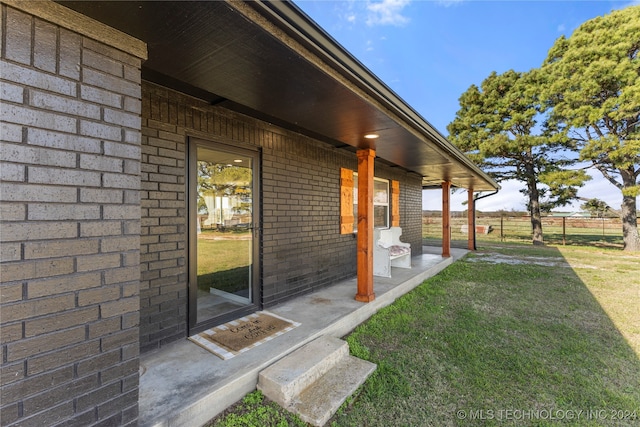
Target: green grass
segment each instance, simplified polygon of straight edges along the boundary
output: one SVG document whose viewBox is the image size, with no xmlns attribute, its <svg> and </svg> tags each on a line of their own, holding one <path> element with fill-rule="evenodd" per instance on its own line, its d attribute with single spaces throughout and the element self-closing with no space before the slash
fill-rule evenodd
<svg viewBox="0 0 640 427">
<path fill-rule="evenodd" d="M 279 427 L 296 426 L 303 427 L 307 425 L 296 416 L 287 412 L 282 410 L 276 403 L 267 401 L 260 391 L 254 391 L 246 396 L 243 400 L 234 406 L 232 411 L 225 412 L 223 416 L 208 425 L 218 427 Z"/>
<path fill-rule="evenodd" d="M 331 422 L 335 426 L 437 426 L 548 425 L 567 424 L 581 426 L 640 425 L 640 304 L 638 300 L 640 269 L 640 256 L 613 250 L 567 246 L 558 248 L 492 244 L 484 247 L 452 265 L 375 315 L 347 337 L 352 354 L 378 364 L 378 369 Z"/>
<path fill-rule="evenodd" d="M 229 237 L 229 240 L 218 240 L 199 238 L 197 243 L 198 257 L 198 288 L 208 292 L 211 286 L 231 293 L 248 288 L 248 268 L 250 261 L 249 245 L 251 241 L 235 239 L 232 237 L 237 237 L 242 234 L 229 232 L 223 233 L 215 231 L 204 231 L 204 235 L 223 237 Z"/>
<path fill-rule="evenodd" d="M 559 218 L 547 218 L 543 218 L 543 237 L 546 244 L 559 245 L 595 246 L 613 248 L 623 248 L 622 226 L 617 222 L 608 222 L 605 228 L 598 224 L 598 219 L 585 220 L 568 217 L 564 231 Z M 513 243 L 526 243 L 531 242 L 532 238 L 531 224 L 528 218 L 516 217 L 504 217 L 502 224 L 500 217 L 478 218 L 476 224 L 491 224 L 494 230 L 487 234 L 477 233 L 476 238 L 477 242 L 492 243 L 508 242 Z M 423 234 L 426 244 L 433 245 L 440 245 L 442 238 L 442 223 L 437 221 L 423 224 Z M 451 225 L 451 238 L 455 247 L 466 247 L 468 235 L 461 232 L 461 226 L 466 225 L 466 219 L 454 218 Z"/>
</svg>

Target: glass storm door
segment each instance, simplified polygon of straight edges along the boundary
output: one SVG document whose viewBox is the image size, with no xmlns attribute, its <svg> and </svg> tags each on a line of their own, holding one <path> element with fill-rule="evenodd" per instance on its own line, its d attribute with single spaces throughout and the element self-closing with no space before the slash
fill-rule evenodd
<svg viewBox="0 0 640 427">
<path fill-rule="evenodd" d="M 189 267 L 189 318 L 190 334 L 247 314 L 256 310 L 259 299 L 257 252 L 259 232 L 257 207 L 258 191 L 258 153 L 192 139 L 190 146 L 189 161 L 190 222 Z"/>
</svg>

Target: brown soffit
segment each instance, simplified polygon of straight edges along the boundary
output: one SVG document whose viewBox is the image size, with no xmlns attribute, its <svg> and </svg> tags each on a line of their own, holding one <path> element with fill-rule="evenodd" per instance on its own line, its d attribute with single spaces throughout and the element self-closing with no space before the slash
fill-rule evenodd
<svg viewBox="0 0 640 427">
<path fill-rule="evenodd" d="M 413 109 L 291 2 L 191 1 L 59 1 L 64 5 L 146 42 L 149 50 L 149 58 L 143 65 L 143 78 L 233 110 L 238 111 L 351 151 L 373 148 L 381 161 L 420 175 L 424 186 L 450 181 L 453 186 L 481 191 L 491 191 L 498 188 L 497 183 L 475 165 Z M 381 136 L 375 140 L 367 140 L 362 137 L 373 130 Z"/>
</svg>

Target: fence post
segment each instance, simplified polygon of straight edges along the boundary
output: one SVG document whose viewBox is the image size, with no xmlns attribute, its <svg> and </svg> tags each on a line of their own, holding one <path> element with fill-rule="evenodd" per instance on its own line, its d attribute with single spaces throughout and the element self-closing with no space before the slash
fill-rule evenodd
<svg viewBox="0 0 640 427">
<path fill-rule="evenodd" d="M 562 223 L 563 227 L 562 225 L 563 234 L 562 237 L 563 245 L 566 245 L 566 217 L 563 216 L 562 219 L 563 220 Z"/>
<path fill-rule="evenodd" d="M 504 215 L 501 215 L 500 230 L 500 237 L 502 243 L 504 240 Z"/>
</svg>

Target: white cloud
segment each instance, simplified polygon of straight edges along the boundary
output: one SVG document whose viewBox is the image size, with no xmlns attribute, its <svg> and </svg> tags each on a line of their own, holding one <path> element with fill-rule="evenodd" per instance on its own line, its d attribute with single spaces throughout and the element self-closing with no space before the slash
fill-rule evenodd
<svg viewBox="0 0 640 427">
<path fill-rule="evenodd" d="M 640 0 L 632 0 L 626 4 L 623 5 L 619 8 L 621 9 L 628 8 L 626 7 L 636 6 L 640 5 Z"/>
<path fill-rule="evenodd" d="M 442 6 L 446 7 L 455 6 L 467 0 L 437 0 L 437 2 L 436 3 Z"/>
<path fill-rule="evenodd" d="M 500 183 L 501 189 L 497 194 L 478 200 L 476 207 L 477 210 L 487 212 L 503 210 L 509 211 L 513 210 L 520 211 L 526 210 L 526 198 L 519 191 L 524 185 L 516 180 L 509 180 Z M 441 190 L 429 190 L 423 192 L 423 210 L 441 210 L 442 206 L 442 194 Z M 463 203 L 467 201 L 468 195 L 467 191 L 457 190 L 450 196 L 451 211 L 464 211 L 468 207 Z"/>
<path fill-rule="evenodd" d="M 365 49 L 367 52 L 375 50 L 374 49 L 373 42 L 370 40 L 369 39 L 366 43 L 366 49 Z"/>
<path fill-rule="evenodd" d="M 502 210 L 509 211 L 526 211 L 527 198 L 519 191 L 526 184 L 513 180 L 500 182 L 502 189 L 496 194 L 477 201 L 476 209 L 480 211 L 489 212 Z M 598 171 L 588 170 L 587 173 L 592 176 L 592 180 L 588 182 L 578 190 L 578 196 L 587 199 L 596 198 L 605 202 L 614 209 L 619 209 L 623 198 L 620 190 L 604 179 Z M 423 191 L 423 210 L 441 210 L 442 206 L 441 197 L 441 190 Z M 451 211 L 465 211 L 467 206 L 462 203 L 467 201 L 468 196 L 466 191 L 456 191 L 450 196 Z M 584 200 L 578 200 L 569 205 L 555 209 L 559 211 L 580 211 Z"/>
<path fill-rule="evenodd" d="M 411 19 L 402 14 L 404 8 L 410 4 L 410 0 L 383 0 L 379 2 L 372 2 L 367 4 L 367 9 L 369 14 L 366 22 L 368 26 L 378 25 L 382 25 L 405 26 Z"/>
<path fill-rule="evenodd" d="M 566 28 L 565 24 L 561 24 L 557 27 L 557 31 L 561 33 L 563 33 L 566 29 Z"/>
</svg>

